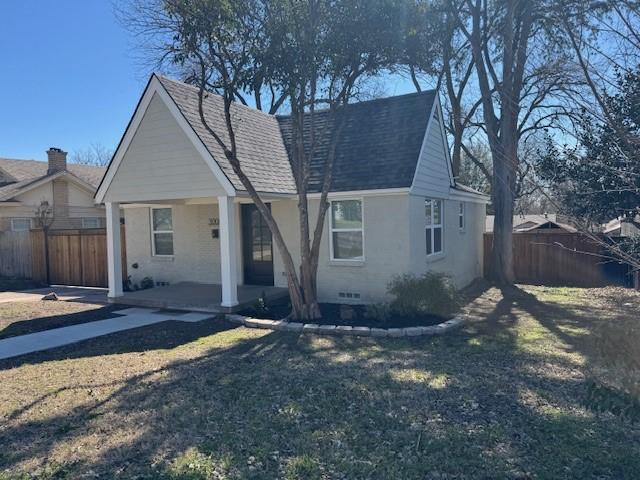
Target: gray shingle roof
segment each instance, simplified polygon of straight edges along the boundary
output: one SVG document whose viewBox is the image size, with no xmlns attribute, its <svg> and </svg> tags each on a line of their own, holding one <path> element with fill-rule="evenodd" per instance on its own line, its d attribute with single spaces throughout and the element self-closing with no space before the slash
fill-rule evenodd
<svg viewBox="0 0 640 480">
<path fill-rule="evenodd" d="M 19 193 L 22 189 L 39 180 L 47 176 L 48 163 L 43 161 L 0 158 L 0 170 L 9 175 L 16 182 L 0 186 L 0 201 L 8 200 Z M 103 167 L 99 167 L 67 163 L 67 170 L 96 189 L 106 169 Z"/>
<path fill-rule="evenodd" d="M 238 157 L 243 170 L 258 191 L 276 193 L 297 193 L 286 151 L 276 118 L 258 110 L 234 103 L 232 110 L 238 150 Z M 216 140 L 207 130 L 201 120 L 198 110 L 198 88 L 160 76 L 157 76 L 179 109 L 221 168 L 236 190 L 245 190 Z M 228 143 L 228 136 L 224 116 L 224 107 L 222 98 L 217 95 L 209 94 L 204 101 L 205 118 L 214 131 Z"/>
<path fill-rule="evenodd" d="M 347 115 L 337 147 L 332 191 L 341 191 L 411 187 L 430 112 L 436 97 L 435 90 L 356 103 L 341 108 L 340 115 Z M 291 141 L 291 118 L 287 116 L 273 116 L 246 106 L 234 104 L 232 112 L 234 118 L 240 163 L 258 191 L 281 193 L 297 193 L 286 147 Z M 198 88 L 160 76 L 158 78 L 189 123 L 237 190 L 244 190 L 218 143 L 202 124 L 198 111 Z M 310 181 L 309 192 L 320 191 L 323 173 L 331 138 L 336 132 L 328 111 L 322 111 L 315 114 L 317 142 Z M 228 136 L 224 120 L 222 98 L 211 93 L 204 101 L 205 117 L 214 130 L 226 140 Z"/>
<path fill-rule="evenodd" d="M 317 145 L 312 164 L 309 190 L 314 193 L 321 190 L 323 171 L 329 152 L 329 146 L 336 129 L 335 125 L 342 120 L 339 115 L 346 116 L 337 146 L 331 191 L 344 191 L 411 187 L 432 106 L 436 97 L 434 90 L 425 92 L 385 98 L 351 104 L 340 109 L 333 118 L 328 111 L 316 112 L 315 118 Z M 286 145 L 290 147 L 292 134 L 291 129 L 292 119 L 288 116 L 277 116 Z M 307 144 L 309 134 L 308 130 L 305 134 Z"/>
</svg>

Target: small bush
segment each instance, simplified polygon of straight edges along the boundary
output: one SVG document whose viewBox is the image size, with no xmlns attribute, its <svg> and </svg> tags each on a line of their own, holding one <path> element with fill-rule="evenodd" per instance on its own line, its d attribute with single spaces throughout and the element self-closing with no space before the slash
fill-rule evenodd
<svg viewBox="0 0 640 480">
<path fill-rule="evenodd" d="M 389 303 L 377 303 L 377 304 L 366 305 L 365 316 L 366 318 L 374 320 L 380 324 L 384 324 L 388 323 L 391 318 L 393 313 Z"/>
<path fill-rule="evenodd" d="M 448 277 L 444 274 L 429 272 L 418 277 L 410 274 L 401 275 L 394 278 L 389 284 L 387 291 L 393 298 L 390 304 L 390 309 L 402 316 L 413 317 L 425 315 L 433 315 L 444 318 L 449 317 L 455 313 L 459 307 L 460 301 L 458 293 Z"/>
<path fill-rule="evenodd" d="M 155 286 L 154 281 L 152 277 L 147 276 L 142 279 L 140 283 L 140 288 L 141 290 L 153 288 Z"/>
</svg>

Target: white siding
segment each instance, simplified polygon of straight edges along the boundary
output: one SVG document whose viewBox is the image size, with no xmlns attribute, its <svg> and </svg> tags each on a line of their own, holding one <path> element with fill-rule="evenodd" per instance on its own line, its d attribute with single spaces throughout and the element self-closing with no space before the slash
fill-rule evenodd
<svg viewBox="0 0 640 480">
<path fill-rule="evenodd" d="M 25 206 L 33 206 L 34 208 L 40 205 L 42 201 L 47 201 L 51 206 L 53 203 L 53 193 L 52 182 L 47 182 L 47 183 L 26 192 L 20 195 L 16 196 L 15 200 L 22 202 Z"/>
<path fill-rule="evenodd" d="M 8 229 L 9 222 L 5 219 L 12 217 L 34 217 L 36 212 L 42 201 L 46 201 L 53 206 L 55 202 L 53 194 L 53 182 L 48 182 L 34 189 L 17 196 L 15 199 L 23 203 L 19 206 L 8 206 L 0 207 L 0 231 Z M 70 182 L 67 182 L 68 188 L 68 216 L 72 219 L 71 223 L 67 222 L 63 225 L 57 224 L 52 225 L 54 228 L 60 226 L 67 228 L 81 228 L 82 224 L 81 217 L 95 217 L 104 218 L 104 208 L 100 206 L 95 205 L 92 194 Z M 65 180 L 59 179 L 58 182 L 64 182 Z"/>
<path fill-rule="evenodd" d="M 105 218 L 105 212 L 104 207 L 95 205 L 93 197 L 93 193 L 90 193 L 74 184 L 68 181 L 68 191 L 69 215 L 71 218 L 88 217 L 94 217 Z M 76 225 L 81 226 L 81 222 Z"/>
<path fill-rule="evenodd" d="M 429 124 L 413 182 L 411 193 L 418 195 L 423 195 L 438 196 L 442 198 L 448 197 L 451 182 L 448 161 L 446 140 L 443 136 L 436 110 Z"/>
<path fill-rule="evenodd" d="M 53 196 L 52 183 L 50 182 L 24 193 L 16 197 L 16 200 L 22 202 L 22 205 L 10 206 L 0 206 L 0 231 L 11 230 L 10 218 L 17 217 L 25 217 L 34 218 L 36 210 L 42 201 L 48 201 L 50 205 L 53 203 Z"/>
<path fill-rule="evenodd" d="M 224 190 L 208 166 L 157 94 L 155 94 L 150 103 L 138 128 L 106 193 L 105 201 L 132 201 L 161 200 L 216 196 L 225 194 Z"/>
<path fill-rule="evenodd" d="M 410 239 L 411 272 L 417 275 L 430 271 L 442 272 L 450 276 L 457 287 L 462 288 L 483 275 L 483 238 L 486 204 L 465 202 L 465 215 L 466 225 L 464 231 L 460 232 L 458 220 L 459 200 L 444 200 L 444 236 L 443 243 L 444 249 L 443 254 L 426 257 L 425 209 L 425 197 L 410 195 Z"/>
<path fill-rule="evenodd" d="M 93 198 L 93 193 L 90 193 L 74 184 L 68 181 L 68 200 L 70 206 L 79 207 L 94 207 L 95 205 Z"/>
</svg>

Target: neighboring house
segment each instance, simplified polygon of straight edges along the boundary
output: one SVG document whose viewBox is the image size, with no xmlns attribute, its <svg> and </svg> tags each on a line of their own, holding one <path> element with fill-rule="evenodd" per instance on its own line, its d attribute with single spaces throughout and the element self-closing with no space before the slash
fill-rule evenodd
<svg viewBox="0 0 640 480">
<path fill-rule="evenodd" d="M 104 227 L 104 208 L 95 204 L 93 197 L 98 184 L 106 169 L 101 167 L 67 164 L 66 153 L 56 147 L 47 150 L 48 162 L 0 158 L 0 231 L 26 231 L 39 225 L 35 214 L 42 205 L 49 205 L 51 228 L 64 229 L 97 228 Z"/>
<path fill-rule="evenodd" d="M 544 213 L 546 214 L 522 214 L 513 216 L 513 232 L 530 232 L 542 230 L 549 230 L 553 232 L 563 232 L 574 233 L 578 230 L 568 223 L 568 219 L 558 214 Z M 486 218 L 485 232 L 493 233 L 495 216 L 489 214 Z"/>
<path fill-rule="evenodd" d="M 325 223 L 318 269 L 318 293 L 321 301 L 368 303 L 384 300 L 388 282 L 397 274 L 437 271 L 449 274 L 460 288 L 483 274 L 483 234 L 488 196 L 457 184 L 453 178 L 439 100 L 433 91 L 356 103 L 344 108 L 345 125 L 337 145 L 334 176 L 329 200 L 331 204 Z M 199 119 L 197 88 L 153 74 L 97 191 L 95 201 L 106 204 L 110 298 L 121 296 L 120 235 L 116 235 L 119 209 L 123 209 L 126 221 L 126 248 L 129 274 L 135 284 L 148 275 L 158 282 L 174 283 L 184 281 L 221 284 L 223 308 L 238 305 L 238 284 L 286 286 L 285 268 L 268 229 L 222 151 Z M 240 163 L 263 199 L 268 202 L 295 261 L 299 261 L 299 238 L 297 194 L 287 151 L 291 135 L 291 117 L 271 115 L 234 103 L 233 112 Z M 318 151 L 311 170 L 310 193 L 311 226 L 315 222 L 328 139 L 334 132 L 327 112 L 318 112 Z M 206 118 L 217 132 L 226 138 L 222 99 L 209 94 L 203 103 Z"/>
<path fill-rule="evenodd" d="M 640 236 L 640 229 L 635 225 L 640 223 L 640 216 L 637 216 L 635 222 L 636 224 L 624 218 L 619 218 L 611 221 L 604 225 L 603 233 L 611 236 L 624 237 L 629 237 Z"/>
</svg>

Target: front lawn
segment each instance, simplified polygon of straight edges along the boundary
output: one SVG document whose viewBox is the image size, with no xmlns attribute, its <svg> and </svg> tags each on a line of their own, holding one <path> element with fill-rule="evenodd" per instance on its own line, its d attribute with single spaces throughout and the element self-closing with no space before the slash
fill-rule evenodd
<svg viewBox="0 0 640 480">
<path fill-rule="evenodd" d="M 110 312 L 124 307 L 118 306 L 107 306 L 97 304 L 57 301 L 24 301 L 0 303 L 0 339 L 37 332 L 45 330 L 110 318 L 115 316 Z"/>
<path fill-rule="evenodd" d="M 640 295 L 616 289 L 586 290 L 529 287 L 505 294 L 490 288 L 467 307 L 473 318 L 464 329 L 439 337 L 400 339 L 324 337 L 239 328 L 217 319 L 197 324 L 172 322 L 121 333 L 51 351 L 0 363 L 0 468 L 9 479 L 26 472 L 44 478 L 288 479 L 623 478 L 640 478 L 640 426 L 632 416 L 592 405 L 592 384 L 620 392 L 623 403 L 633 389 L 628 380 L 637 379 L 640 335 L 636 326 Z M 623 379 L 616 373 L 622 368 L 629 378 Z"/>
</svg>

